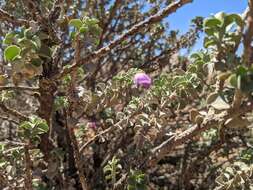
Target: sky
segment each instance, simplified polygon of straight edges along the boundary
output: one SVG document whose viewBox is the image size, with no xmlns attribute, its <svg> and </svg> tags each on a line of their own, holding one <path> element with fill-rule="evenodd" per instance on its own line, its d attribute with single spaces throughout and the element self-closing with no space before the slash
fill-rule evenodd
<svg viewBox="0 0 253 190">
<path fill-rule="evenodd" d="M 222 11 L 228 13 L 243 13 L 247 6 L 247 0 L 193 0 L 193 3 L 188 4 L 181 8 L 175 13 L 171 15 L 167 18 L 170 24 L 170 29 L 174 30 L 179 29 L 181 33 L 182 32 L 186 32 L 189 28 L 190 22 L 194 17 L 199 16 L 207 17 L 218 12 Z M 193 51 L 200 49 L 202 47 L 203 37 L 202 35 L 200 40 L 198 40 L 198 41 L 193 49 Z"/>
</svg>

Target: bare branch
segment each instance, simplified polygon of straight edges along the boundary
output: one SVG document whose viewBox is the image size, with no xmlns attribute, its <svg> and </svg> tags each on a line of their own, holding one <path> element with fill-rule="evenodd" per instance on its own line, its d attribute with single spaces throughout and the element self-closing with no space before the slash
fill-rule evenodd
<svg viewBox="0 0 253 190">
<path fill-rule="evenodd" d="M 149 166 L 153 166 L 172 150 L 177 146 L 182 144 L 194 137 L 202 132 L 217 126 L 222 122 L 223 122 L 232 117 L 237 116 L 250 111 L 252 110 L 252 105 L 248 105 L 250 106 L 245 106 L 240 108 L 235 111 L 234 109 L 227 111 L 222 112 L 219 114 L 211 118 L 207 118 L 200 126 L 196 125 L 178 135 L 173 136 L 159 145 L 152 149 L 150 153 L 151 157 L 147 158 L 148 159 L 144 162 Z"/>
<path fill-rule="evenodd" d="M 5 114 L 9 114 L 14 116 L 20 119 L 21 120 L 29 120 L 29 118 L 21 113 L 8 107 L 3 103 L 1 101 L 0 106 L 0 108 L 5 112 L 7 113 Z"/>
<path fill-rule="evenodd" d="M 0 119 L 9 121 L 10 122 L 15 123 L 17 125 L 20 123 L 8 117 L 4 116 L 1 116 L 0 114 Z"/>
<path fill-rule="evenodd" d="M 145 20 L 135 25 L 126 32 L 113 41 L 108 45 L 92 53 L 85 57 L 81 60 L 73 64 L 72 66 L 64 68 L 60 73 L 61 74 L 56 75 L 56 78 L 60 78 L 69 73 L 75 68 L 80 66 L 92 60 L 97 59 L 101 57 L 105 54 L 111 51 L 111 49 L 118 45 L 122 42 L 138 32 L 142 29 L 160 21 L 165 17 L 174 12 L 181 7 L 188 3 L 192 2 L 194 0 L 177 0 L 179 1 L 173 3 L 157 13 L 149 17 Z"/>
<path fill-rule="evenodd" d="M 80 151 L 81 154 L 85 149 L 87 147 L 100 137 L 108 133 L 113 130 L 117 127 L 121 125 L 124 121 L 126 119 L 122 120 L 121 120 L 112 126 L 104 130 L 103 131 L 96 135 L 88 141 L 81 147 L 79 151 Z M 135 114 L 128 116 L 127 120 L 134 116 Z"/>
<path fill-rule="evenodd" d="M 108 27 L 110 23 L 114 17 L 116 13 L 118 7 L 121 1 L 119 0 L 115 0 L 115 1 L 110 12 L 110 14 L 106 22 L 103 26 L 102 29 L 102 33 L 101 33 L 98 47 L 101 48 L 104 37 L 105 34 Z"/>
<path fill-rule="evenodd" d="M 19 90 L 34 91 L 36 92 L 40 89 L 35 87 L 20 86 L 0 86 L 0 91 L 5 90 Z"/>
<path fill-rule="evenodd" d="M 18 19 L 16 18 L 12 15 L 2 9 L 0 9 L 0 19 L 1 21 L 5 21 L 9 23 L 11 23 L 15 25 L 21 26 L 23 25 L 27 25 L 25 26 L 29 25 L 29 22 L 27 20 L 23 19 Z"/>
</svg>

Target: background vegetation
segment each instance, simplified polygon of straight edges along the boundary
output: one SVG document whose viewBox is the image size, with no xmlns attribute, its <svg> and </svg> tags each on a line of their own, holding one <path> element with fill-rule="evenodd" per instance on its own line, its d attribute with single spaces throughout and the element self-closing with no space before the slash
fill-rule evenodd
<svg viewBox="0 0 253 190">
<path fill-rule="evenodd" d="M 168 22 L 165 18 L 187 4 L 195 2 L 191 0 L 20 0 L 0 1 L 0 130 L 0 189 L 73 190 L 77 189 L 90 190 L 118 189 L 139 190 L 151 189 L 178 190 L 209 189 L 224 190 L 253 189 L 252 173 L 253 149 L 252 145 L 253 71 L 252 63 L 253 11 L 253 1 L 249 0 L 248 6 L 242 14 L 236 14 L 219 12 L 207 18 L 195 17 L 185 34 L 170 30 Z M 191 49 L 200 35 L 204 34 L 203 50 L 191 53 Z M 181 49 L 189 52 L 187 56 L 180 56 Z"/>
</svg>

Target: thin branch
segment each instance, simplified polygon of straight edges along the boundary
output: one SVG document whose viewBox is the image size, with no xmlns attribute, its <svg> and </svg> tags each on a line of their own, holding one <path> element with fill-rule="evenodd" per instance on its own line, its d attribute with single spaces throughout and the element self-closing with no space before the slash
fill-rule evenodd
<svg viewBox="0 0 253 190">
<path fill-rule="evenodd" d="M 0 91 L 5 90 L 22 90 L 31 91 L 35 91 L 35 92 L 39 91 L 39 88 L 35 87 L 20 86 L 0 86 Z"/>
<path fill-rule="evenodd" d="M 122 0 L 115 0 L 115 1 L 110 12 L 110 14 L 106 22 L 103 26 L 102 29 L 102 34 L 101 32 L 99 43 L 98 48 L 101 48 L 104 37 L 105 34 L 108 28 L 108 27 L 115 15 L 118 7 L 121 1 Z"/>
<path fill-rule="evenodd" d="M 248 105 L 240 108 L 236 111 L 232 109 L 228 111 L 221 112 L 220 114 L 216 115 L 212 118 L 207 118 L 200 126 L 196 125 L 178 135 L 176 135 L 165 141 L 159 145 L 153 148 L 150 153 L 151 156 L 146 159 L 144 159 L 144 164 L 142 165 L 148 164 L 145 166 L 153 166 L 159 161 L 163 158 L 175 147 L 184 143 L 202 132 L 217 126 L 221 123 L 232 117 L 234 117 L 250 111 L 252 110 L 252 105 Z"/>
<path fill-rule="evenodd" d="M 24 121 L 25 120 L 29 120 L 29 118 L 21 113 L 17 111 L 6 106 L 4 103 L 0 102 L 0 109 L 1 109 L 8 114 L 12 115 L 18 118 L 19 118 L 19 119 Z"/>
<path fill-rule="evenodd" d="M 75 136 L 73 129 L 72 131 L 72 126 L 70 126 L 67 118 L 66 123 L 67 121 L 66 126 L 70 137 L 71 143 L 73 147 L 75 158 L 76 161 L 75 164 L 78 171 L 78 174 L 81 185 L 83 190 L 88 190 L 90 189 L 87 182 L 86 178 L 84 174 L 83 167 L 81 167 L 82 165 L 81 158 L 81 154 L 79 150 L 78 143 Z M 69 114 L 67 114 L 67 117 L 69 117 Z"/>
<path fill-rule="evenodd" d="M 71 72 L 74 68 L 78 67 L 92 60 L 97 59 L 101 57 L 105 54 L 111 51 L 111 49 L 118 45 L 125 40 L 136 33 L 152 24 L 159 22 L 165 17 L 174 12 L 181 7 L 188 3 L 192 2 L 194 0 L 177 0 L 179 1 L 173 3 L 157 13 L 149 17 L 145 20 L 135 25 L 126 32 L 113 41 L 108 45 L 88 55 L 81 60 L 73 64 L 72 66 L 64 68 L 59 74 L 54 77 L 59 78 L 60 78 Z"/>
<path fill-rule="evenodd" d="M 17 125 L 20 123 L 16 121 L 6 116 L 7 117 L 3 116 L 0 115 L 0 119 L 9 121 L 10 122 L 15 123 Z"/>
<path fill-rule="evenodd" d="M 3 21 L 14 24 L 15 25 L 21 26 L 25 25 L 28 26 L 29 24 L 30 23 L 26 20 L 24 19 L 20 19 L 14 18 L 16 17 L 12 15 L 2 9 L 0 9 L 0 20 Z"/>
<path fill-rule="evenodd" d="M 108 133 L 113 130 L 117 127 L 121 125 L 124 121 L 126 119 L 122 119 L 124 120 L 121 120 L 112 126 L 104 130 L 98 134 L 96 135 L 88 141 L 81 147 L 79 151 L 80 151 L 81 154 L 85 149 L 85 148 L 91 144 L 100 137 Z M 126 118 L 127 120 L 134 116 L 135 114 L 135 113 L 131 115 Z"/>
<path fill-rule="evenodd" d="M 91 144 L 97 139 L 105 134 L 110 132 L 115 127 L 111 127 L 109 128 L 108 128 L 96 135 L 91 139 L 84 144 L 80 149 L 81 150 L 79 150 L 81 154 L 85 149 L 85 148 Z"/>
<path fill-rule="evenodd" d="M 26 144 L 22 142 L 15 141 L 11 141 L 7 139 L 8 140 L 4 139 L 4 141 L 0 141 L 2 145 L 3 144 L 16 146 L 14 147 L 17 148 L 17 146 L 25 146 Z"/>
</svg>

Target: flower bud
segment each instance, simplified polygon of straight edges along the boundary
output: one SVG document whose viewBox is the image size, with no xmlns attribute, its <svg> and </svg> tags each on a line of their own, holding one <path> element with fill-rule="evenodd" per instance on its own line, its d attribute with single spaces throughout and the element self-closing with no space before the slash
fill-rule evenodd
<svg viewBox="0 0 253 190">
<path fill-rule="evenodd" d="M 143 87 L 147 89 L 151 86 L 152 81 L 151 79 L 147 74 L 143 73 L 137 73 L 136 75 L 135 73 L 134 80 L 134 84 L 137 86 L 139 86 Z"/>
</svg>

